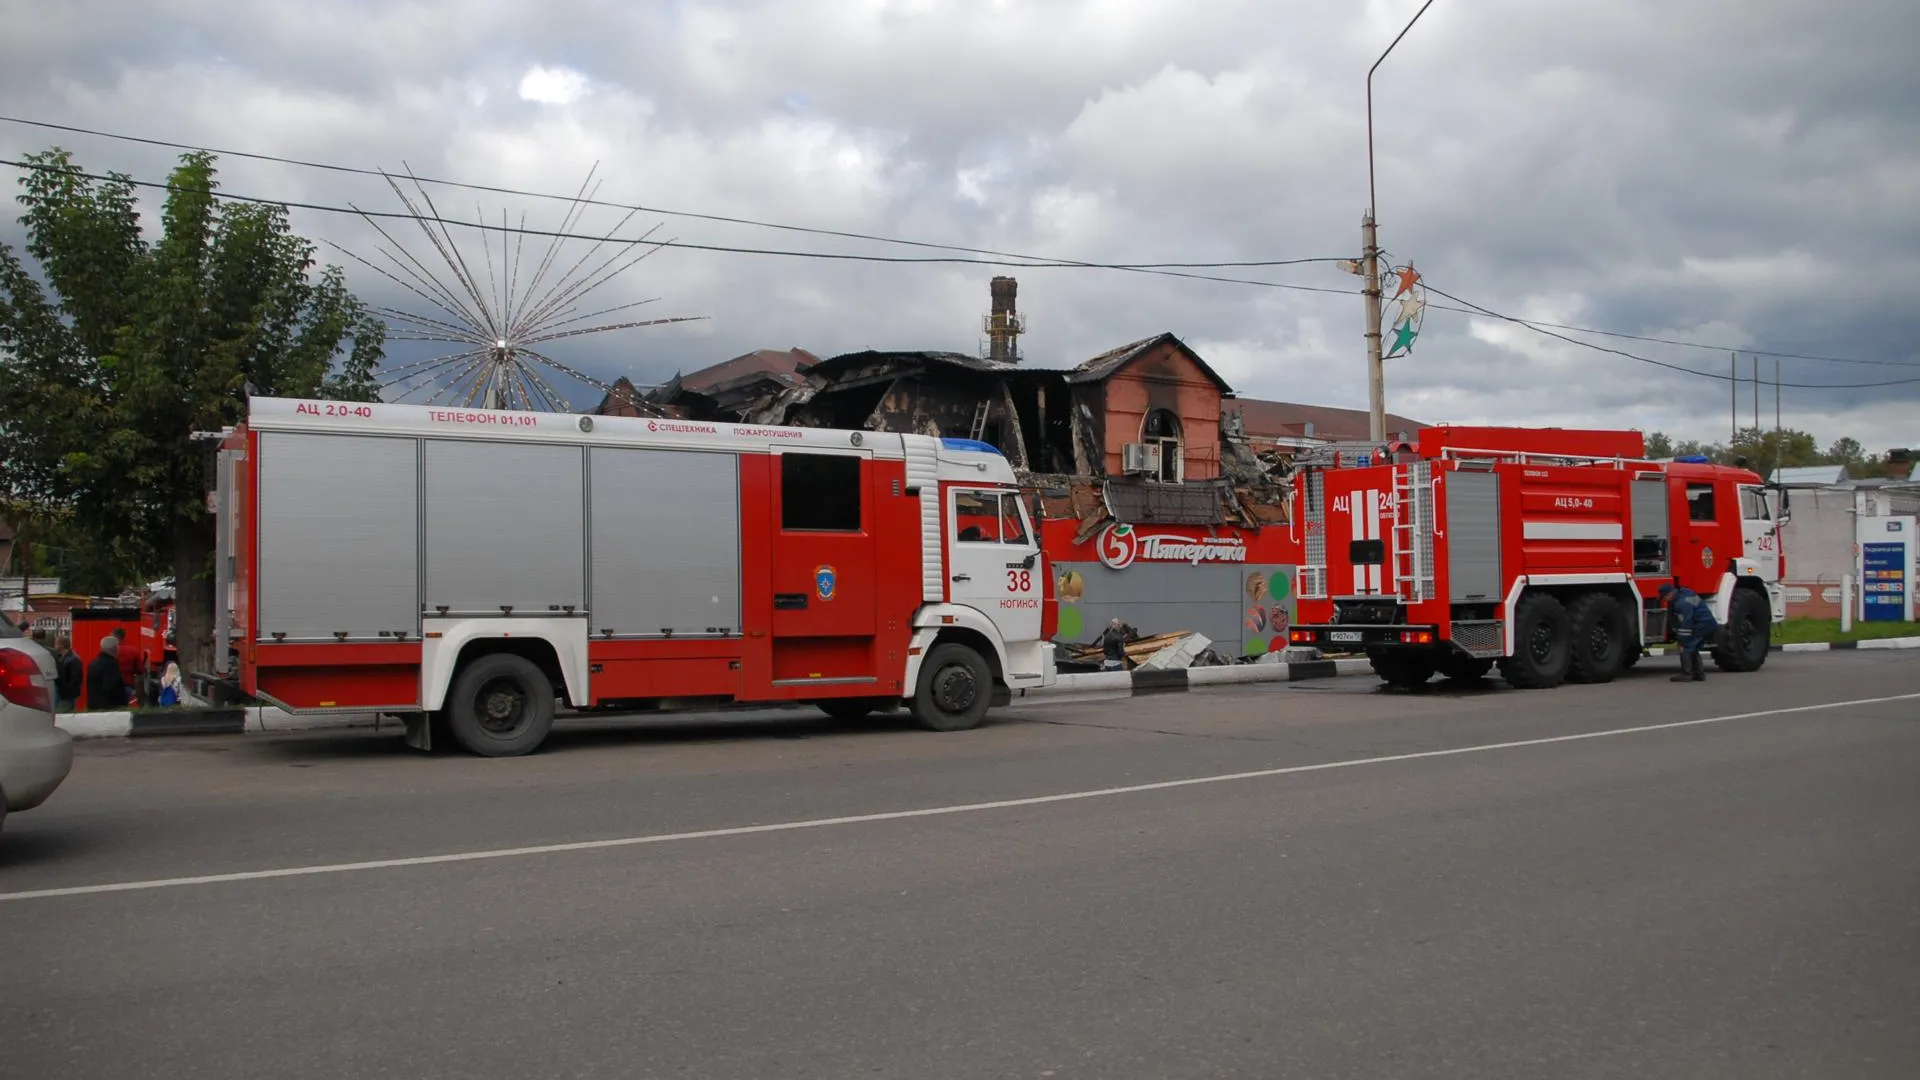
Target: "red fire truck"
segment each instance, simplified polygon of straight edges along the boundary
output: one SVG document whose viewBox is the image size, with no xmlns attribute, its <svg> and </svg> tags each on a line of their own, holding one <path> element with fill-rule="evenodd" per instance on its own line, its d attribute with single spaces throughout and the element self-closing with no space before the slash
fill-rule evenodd
<svg viewBox="0 0 1920 1080">
<path fill-rule="evenodd" d="M 1054 684 L 1054 585 L 1006 458 L 985 443 L 911 435 L 610 417 L 253 398 L 248 418 L 222 442 L 216 504 L 221 520 L 216 640 L 231 640 L 241 690 L 292 711 L 370 711 L 403 716 L 411 745 L 428 749 L 439 730 L 473 753 L 495 756 L 530 753 L 547 737 L 559 701 L 580 712 L 701 703 L 811 703 L 840 718 L 906 705 L 924 728 L 969 729 L 1014 690 Z"/>
<path fill-rule="evenodd" d="M 1783 564 L 1776 522 L 1758 474 L 1699 462 L 1645 461 L 1643 436 L 1631 431 L 1441 427 L 1421 430 L 1414 445 L 1347 460 L 1353 466 L 1305 470 L 1296 481 L 1305 539 L 1298 619 L 1289 642 L 1342 652 L 1365 652 L 1379 676 L 1396 685 L 1421 685 L 1438 673 L 1451 679 L 1476 680 L 1498 666 L 1505 680 L 1517 688 L 1549 688 L 1565 682 L 1606 682 L 1641 659 L 1648 645 L 1669 639 L 1658 588 L 1673 581 L 1707 598 L 1728 633 L 1712 654 L 1723 671 L 1752 671 L 1765 663 L 1773 624 L 1784 619 Z"/>
</svg>

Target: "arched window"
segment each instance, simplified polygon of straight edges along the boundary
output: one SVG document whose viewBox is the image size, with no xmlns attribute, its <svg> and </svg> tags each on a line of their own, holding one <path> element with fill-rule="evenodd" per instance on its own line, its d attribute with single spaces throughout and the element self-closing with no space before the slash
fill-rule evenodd
<svg viewBox="0 0 1920 1080">
<path fill-rule="evenodd" d="M 1172 411 L 1165 409 L 1153 409 L 1144 417 L 1141 442 L 1160 445 L 1160 468 L 1156 479 L 1162 482 L 1177 483 L 1182 479 L 1184 460 L 1180 421 Z"/>
</svg>

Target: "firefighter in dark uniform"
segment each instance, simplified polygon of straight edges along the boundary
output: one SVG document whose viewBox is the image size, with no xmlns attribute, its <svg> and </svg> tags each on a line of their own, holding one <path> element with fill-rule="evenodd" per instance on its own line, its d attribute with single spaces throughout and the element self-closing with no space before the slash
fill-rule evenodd
<svg viewBox="0 0 1920 1080">
<path fill-rule="evenodd" d="M 1670 678 L 1676 682 L 1704 682 L 1704 662 L 1701 651 L 1713 643 L 1718 634 L 1719 626 L 1708 603 L 1696 593 L 1682 586 L 1667 584 L 1660 587 L 1659 596 L 1668 611 L 1668 622 L 1680 647 L 1681 673 Z"/>
</svg>

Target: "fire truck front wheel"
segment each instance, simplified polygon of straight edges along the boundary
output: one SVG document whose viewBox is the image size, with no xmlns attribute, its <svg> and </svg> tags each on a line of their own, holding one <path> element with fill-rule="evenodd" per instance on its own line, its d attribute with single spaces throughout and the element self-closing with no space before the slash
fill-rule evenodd
<svg viewBox="0 0 1920 1080">
<path fill-rule="evenodd" d="M 555 693 L 551 682 L 535 663 L 516 654 L 494 653 L 473 660 L 462 668 L 448 694 L 445 713 L 450 731 L 462 748 L 476 755 L 491 757 L 520 756 L 536 750 L 551 731 L 555 710 Z"/>
<path fill-rule="evenodd" d="M 975 650 L 963 644 L 948 642 L 936 645 L 928 654 L 921 667 L 918 684 L 911 706 L 911 713 L 918 725 L 929 730 L 946 732 L 966 730 L 979 726 L 992 701 L 993 681 L 991 668 Z"/>
<path fill-rule="evenodd" d="M 1729 615 L 1721 644 L 1712 651 L 1717 668 L 1729 672 L 1745 672 L 1757 670 L 1765 663 L 1771 644 L 1771 614 L 1766 594 L 1757 588 L 1737 587 L 1730 598 Z"/>
<path fill-rule="evenodd" d="M 1547 689 L 1559 686 L 1566 678 L 1571 662 L 1571 621 L 1566 610 L 1555 597 L 1543 593 L 1534 593 L 1524 597 L 1517 606 L 1515 617 L 1516 653 L 1499 661 L 1500 672 L 1509 685 L 1519 689 Z"/>
</svg>

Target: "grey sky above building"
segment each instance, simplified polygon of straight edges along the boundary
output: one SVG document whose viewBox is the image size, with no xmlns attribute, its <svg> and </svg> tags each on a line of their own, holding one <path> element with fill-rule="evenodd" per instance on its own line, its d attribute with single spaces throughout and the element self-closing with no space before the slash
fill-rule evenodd
<svg viewBox="0 0 1920 1080">
<path fill-rule="evenodd" d="M 1366 198 L 1365 71 L 1420 0 L 1137 2 L 481 2 L 257 4 L 226 0 L 89 0 L 43 5 L 14 0 L 0 50 L 0 97 L 7 115 L 191 143 L 565 194 L 598 162 L 606 200 L 1089 262 L 1191 262 L 1354 257 Z M 1920 313 L 1911 302 L 1920 264 L 1920 10 L 1908 0 L 1542 3 L 1537 0 L 1438 0 L 1375 78 L 1380 242 L 1454 297 L 1514 316 L 1715 345 L 1705 350 L 1618 338 L 1584 340 L 1719 376 L 1730 347 L 1874 362 L 1782 361 L 1784 405 L 1787 423 L 1879 450 L 1920 440 Z M 1160 331 L 1176 332 L 1245 396 L 1366 407 L 1360 297 L 1116 271 L 844 262 L 670 249 L 605 289 L 608 304 L 659 296 L 647 314 L 707 316 L 707 321 L 555 343 L 554 355 L 600 378 L 655 382 L 758 348 L 979 350 L 992 275 L 1018 276 L 1027 362 L 1060 368 Z M 1730 419 L 1728 384 L 1433 307 L 1412 355 L 1388 361 L 1388 409 L 1434 421 L 1635 426 L 1724 439 Z M 379 179 L 225 158 L 222 184 L 238 194 L 398 211 Z M 642 213 L 624 230 L 710 245 L 923 257 L 941 252 Z M 173 151 L 0 122 L 8 159 L 59 142 L 90 166 L 160 179 Z M 558 228 L 562 203 L 435 189 L 447 212 Z M 1202 272 L 1350 292 L 1359 282 L 1330 264 Z M 367 254 L 378 239 L 355 217 L 295 210 L 296 229 Z M 331 249 L 363 296 L 404 307 L 408 297 Z M 599 209 L 579 226 L 604 232 L 620 215 Z M 1741 387 L 1738 410 L 1751 423 L 1753 387 Z"/>
</svg>

